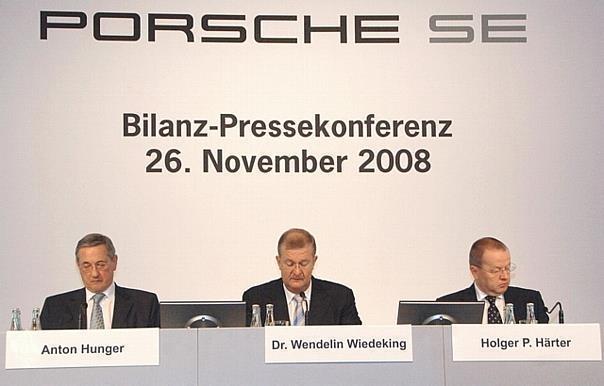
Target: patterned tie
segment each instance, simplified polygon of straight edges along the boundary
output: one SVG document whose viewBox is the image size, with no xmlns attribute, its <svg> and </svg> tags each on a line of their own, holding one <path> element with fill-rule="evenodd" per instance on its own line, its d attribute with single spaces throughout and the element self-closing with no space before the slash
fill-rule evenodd
<svg viewBox="0 0 604 386">
<path fill-rule="evenodd" d="M 305 325 L 304 311 L 302 303 L 303 303 L 303 298 L 299 295 L 295 295 L 293 299 L 296 303 L 296 308 L 295 306 L 293 325 L 296 326 L 301 326 Z"/>
<path fill-rule="evenodd" d="M 91 315 L 90 329 L 104 329 L 104 322 L 102 309 L 99 303 L 105 297 L 105 293 L 96 293 L 92 298 L 94 303 Z"/>
<path fill-rule="evenodd" d="M 488 324 L 502 324 L 502 320 L 501 315 L 498 309 L 495 304 L 496 298 L 495 296 L 486 296 L 487 301 L 490 303 L 488 310 Z"/>
</svg>

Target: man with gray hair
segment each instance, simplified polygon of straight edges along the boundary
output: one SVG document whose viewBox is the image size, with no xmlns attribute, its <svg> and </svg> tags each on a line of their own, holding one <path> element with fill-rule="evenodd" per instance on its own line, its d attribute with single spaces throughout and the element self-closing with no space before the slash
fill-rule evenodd
<svg viewBox="0 0 604 386">
<path fill-rule="evenodd" d="M 114 281 L 114 273 L 117 267 L 118 258 L 113 243 L 109 237 L 96 233 L 85 235 L 78 243 L 75 250 L 76 264 L 80 273 L 84 288 L 48 297 L 45 301 L 41 315 L 41 329 L 87 329 L 132 328 L 159 327 L 160 323 L 158 297 L 154 294 L 149 292 L 117 286 Z"/>
</svg>

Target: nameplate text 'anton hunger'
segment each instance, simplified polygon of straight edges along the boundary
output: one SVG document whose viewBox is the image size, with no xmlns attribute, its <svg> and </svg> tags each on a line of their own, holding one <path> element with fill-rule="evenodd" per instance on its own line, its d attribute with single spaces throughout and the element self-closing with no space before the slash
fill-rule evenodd
<svg viewBox="0 0 604 386">
<path fill-rule="evenodd" d="M 159 365 L 159 328 L 142 328 L 136 329 L 77 330 L 19 331 L 8 331 L 6 338 L 6 369 L 33 368 L 78 367 L 120 366 Z"/>
</svg>

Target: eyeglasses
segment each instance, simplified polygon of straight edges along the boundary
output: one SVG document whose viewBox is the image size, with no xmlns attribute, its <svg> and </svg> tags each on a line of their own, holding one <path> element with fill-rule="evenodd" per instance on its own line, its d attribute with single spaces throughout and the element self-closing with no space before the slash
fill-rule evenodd
<svg viewBox="0 0 604 386">
<path fill-rule="evenodd" d="M 500 275 L 504 272 L 507 274 L 509 274 L 515 270 L 516 269 L 516 265 L 512 263 L 512 264 L 509 265 L 505 267 L 493 267 L 487 268 L 480 266 L 475 266 L 485 271 L 490 274 L 495 275 Z"/>
</svg>

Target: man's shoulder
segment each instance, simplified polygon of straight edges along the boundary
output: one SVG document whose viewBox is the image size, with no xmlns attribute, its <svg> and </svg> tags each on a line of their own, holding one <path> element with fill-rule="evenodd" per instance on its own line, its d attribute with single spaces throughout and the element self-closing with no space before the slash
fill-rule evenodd
<svg viewBox="0 0 604 386">
<path fill-rule="evenodd" d="M 511 296 L 516 296 L 537 297 L 541 297 L 541 295 L 539 291 L 534 289 L 525 288 L 512 286 L 509 286 L 504 296 L 506 295 Z"/>
<path fill-rule="evenodd" d="M 345 293 L 343 292 L 352 293 L 352 289 L 342 284 L 326 280 L 320 279 L 313 277 L 312 285 L 313 285 L 312 291 L 320 291 L 340 293 Z"/>
<path fill-rule="evenodd" d="M 281 279 L 276 279 L 264 283 L 253 286 L 247 289 L 244 293 L 244 295 L 246 294 L 250 294 L 268 291 L 271 291 L 275 289 L 282 288 L 282 283 Z"/>
<path fill-rule="evenodd" d="M 84 288 L 80 288 L 78 289 L 48 296 L 46 299 L 46 303 L 55 303 L 68 301 L 73 300 L 78 300 L 85 296 Z"/>
<path fill-rule="evenodd" d="M 453 293 L 448 294 L 440 297 L 435 300 L 437 301 L 445 302 L 450 301 L 470 301 L 476 297 L 475 292 L 472 285 L 469 287 L 465 288 Z"/>
<path fill-rule="evenodd" d="M 116 296 L 121 296 L 129 298 L 144 299 L 157 299 L 157 294 L 145 290 L 139 289 L 129 288 L 115 285 Z"/>
</svg>

